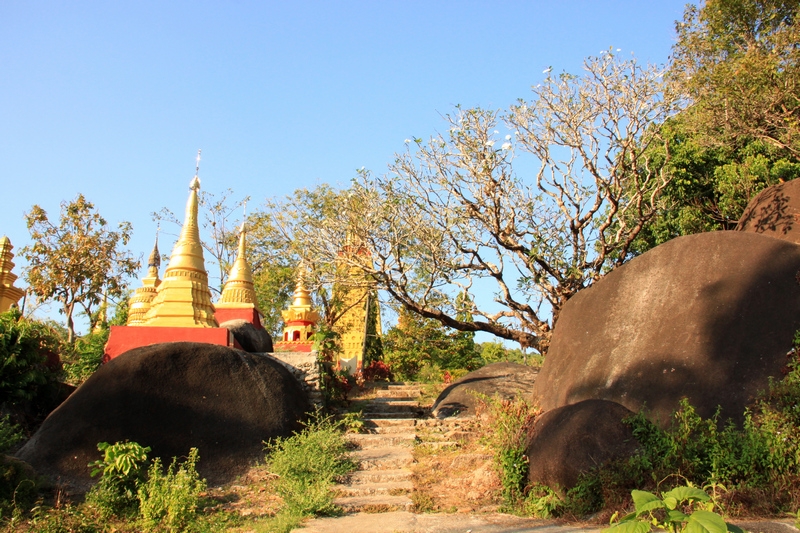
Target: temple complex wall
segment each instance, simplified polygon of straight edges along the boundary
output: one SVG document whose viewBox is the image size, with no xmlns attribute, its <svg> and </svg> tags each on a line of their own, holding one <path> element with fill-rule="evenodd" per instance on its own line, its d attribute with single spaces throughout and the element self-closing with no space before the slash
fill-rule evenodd
<svg viewBox="0 0 800 533">
<path fill-rule="evenodd" d="M 323 407 L 323 397 L 321 387 L 321 373 L 319 364 L 317 358 L 317 352 L 313 351 L 311 352 L 279 352 L 264 354 L 275 359 L 293 373 L 300 383 L 310 402 L 316 406 Z"/>
</svg>

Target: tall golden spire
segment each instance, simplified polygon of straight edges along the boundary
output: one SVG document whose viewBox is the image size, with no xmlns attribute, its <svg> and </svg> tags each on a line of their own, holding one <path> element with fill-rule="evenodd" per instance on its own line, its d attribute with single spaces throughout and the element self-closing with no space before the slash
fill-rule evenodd
<svg viewBox="0 0 800 533">
<path fill-rule="evenodd" d="M 157 289 L 157 293 L 145 318 L 147 326 L 192 327 L 219 327 L 214 315 L 215 308 L 211 302 L 211 295 L 208 284 L 208 277 L 204 264 L 203 250 L 199 236 L 198 215 L 198 191 L 200 187 L 200 181 L 197 173 L 190 183 L 190 194 L 187 202 L 184 222 L 180 236 L 174 247 L 162 282 Z"/>
<path fill-rule="evenodd" d="M 246 234 L 245 223 L 243 222 L 241 228 L 239 238 L 239 244 L 237 256 L 224 287 L 219 301 L 216 305 L 217 308 L 257 308 L 257 301 L 254 286 L 252 272 L 246 257 Z"/>
<path fill-rule="evenodd" d="M 15 265 L 12 261 L 14 255 L 11 251 L 12 247 L 10 240 L 6 235 L 0 238 L 0 312 L 8 311 L 12 305 L 16 305 L 21 297 L 24 295 L 24 290 L 18 288 L 13 285 L 17 277 L 12 271 Z"/>
<path fill-rule="evenodd" d="M 158 248 L 158 236 L 157 234 L 154 246 L 148 260 L 148 272 L 146 277 L 142 279 L 142 287 L 139 287 L 131 298 L 129 304 L 129 311 L 127 325 L 130 326 L 143 325 L 145 321 L 145 317 L 157 292 L 157 289 L 161 282 L 159 278 L 160 256 Z"/>
</svg>

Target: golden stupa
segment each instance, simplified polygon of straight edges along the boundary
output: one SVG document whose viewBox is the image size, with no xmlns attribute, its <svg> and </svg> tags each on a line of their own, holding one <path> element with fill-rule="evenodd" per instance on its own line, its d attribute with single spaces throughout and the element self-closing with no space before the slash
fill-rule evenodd
<svg viewBox="0 0 800 533">
<path fill-rule="evenodd" d="M 12 247 L 10 240 L 6 235 L 0 238 L 0 312 L 7 312 L 12 306 L 16 306 L 24 294 L 24 290 L 15 287 L 14 283 L 17 277 L 12 271 L 14 264 L 12 261 L 14 255 L 11 251 Z"/>
<path fill-rule="evenodd" d="M 282 316 L 285 324 L 283 342 L 309 342 L 315 326 L 321 317 L 318 312 L 312 309 L 312 302 L 309 291 L 305 288 L 302 272 L 298 277 L 294 293 L 294 299 L 288 310 L 282 311 Z"/>
<path fill-rule="evenodd" d="M 204 262 L 203 251 L 200 239 L 197 216 L 198 212 L 198 193 L 200 182 L 197 174 L 190 183 L 190 193 L 186 208 L 185 219 L 180 236 L 174 247 L 162 281 L 145 317 L 145 325 L 161 327 L 218 327 L 208 282 L 208 277 Z"/>
<path fill-rule="evenodd" d="M 223 288 L 220 299 L 215 305 L 216 309 L 235 308 L 239 309 L 244 308 L 257 309 L 257 300 L 254 288 L 253 278 L 251 269 L 245 255 L 246 245 L 246 237 L 245 224 L 243 223 L 240 231 L 238 253 L 232 268 L 229 274 L 229 277 Z"/>
<path fill-rule="evenodd" d="M 128 326 L 144 325 L 146 315 L 151 307 L 151 304 L 157 293 L 157 289 L 162 282 L 159 278 L 160 256 L 158 248 L 158 240 L 156 236 L 154 247 L 149 257 L 148 264 L 148 272 L 146 277 L 142 278 L 142 286 L 137 289 L 131 298 L 129 304 L 129 313 L 127 323 Z"/>
</svg>

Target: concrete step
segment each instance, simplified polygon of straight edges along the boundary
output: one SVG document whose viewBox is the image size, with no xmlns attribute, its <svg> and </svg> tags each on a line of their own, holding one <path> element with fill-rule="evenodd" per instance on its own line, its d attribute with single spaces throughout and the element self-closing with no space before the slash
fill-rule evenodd
<svg viewBox="0 0 800 533">
<path fill-rule="evenodd" d="M 357 450 L 351 453 L 352 458 L 356 461 L 360 463 L 360 470 L 392 470 L 406 467 L 413 463 L 413 458 L 410 447 L 385 447 L 380 448 Z"/>
<path fill-rule="evenodd" d="M 364 496 L 342 497 L 334 499 L 334 503 L 342 508 L 347 513 L 360 512 L 384 512 L 410 510 L 414 507 L 410 497 L 406 496 L 377 495 L 375 496 Z"/>
<path fill-rule="evenodd" d="M 364 417 L 370 419 L 397 419 L 418 418 L 422 418 L 425 414 L 424 410 L 417 411 L 372 411 L 364 413 Z"/>
<path fill-rule="evenodd" d="M 398 469 L 357 471 L 350 474 L 347 484 L 351 485 L 403 481 L 410 481 L 413 472 L 406 468 L 400 468 Z"/>
<path fill-rule="evenodd" d="M 414 389 L 411 388 L 407 389 L 379 389 L 374 391 L 375 397 L 378 398 L 406 398 L 411 399 L 418 398 L 422 395 L 422 391 L 419 389 Z"/>
<path fill-rule="evenodd" d="M 337 485 L 333 489 L 339 497 L 372 496 L 376 495 L 387 496 L 396 496 L 410 494 L 413 490 L 413 483 L 409 480 L 399 481 L 359 484 Z"/>
<path fill-rule="evenodd" d="M 355 434 L 347 434 L 347 440 L 362 449 L 373 448 L 383 448 L 389 446 L 411 446 L 415 440 L 415 433 L 401 433 L 391 433 L 371 434 L 367 433 Z"/>
<path fill-rule="evenodd" d="M 413 418 L 368 418 L 363 420 L 364 424 L 362 429 L 362 433 L 374 434 L 381 433 L 398 433 L 415 431 L 416 424 L 419 419 Z"/>
</svg>

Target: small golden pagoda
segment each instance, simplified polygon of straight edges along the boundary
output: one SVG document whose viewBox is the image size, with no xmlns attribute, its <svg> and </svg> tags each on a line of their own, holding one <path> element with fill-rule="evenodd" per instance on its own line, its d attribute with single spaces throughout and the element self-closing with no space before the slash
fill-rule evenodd
<svg viewBox="0 0 800 533">
<path fill-rule="evenodd" d="M 157 292 L 145 317 L 145 325 L 160 327 L 189 327 L 212 328 L 218 327 L 212 302 L 199 232 L 197 216 L 198 212 L 198 191 L 200 187 L 199 179 L 196 174 L 190 184 L 190 193 L 186 208 L 185 219 L 180 236 L 174 247 L 162 282 L 157 288 Z"/>
<path fill-rule="evenodd" d="M 282 342 L 276 344 L 303 343 L 313 343 L 312 336 L 314 332 L 314 328 L 320 319 L 320 315 L 312 307 L 312 302 L 309 291 L 305 288 L 302 271 L 298 276 L 294 294 L 294 299 L 288 310 L 282 311 L 282 316 L 285 324 Z M 287 346 L 288 350 L 293 348 L 291 346 Z M 305 351 L 300 348 L 295 351 Z"/>
<path fill-rule="evenodd" d="M 238 253 L 223 289 L 220 299 L 216 305 L 216 309 L 227 307 L 235 307 L 239 308 L 244 306 L 253 308 L 257 307 L 253 278 L 251 269 L 245 255 L 246 245 L 246 232 L 244 222 L 240 231 Z"/>
<path fill-rule="evenodd" d="M 17 305 L 19 300 L 24 295 L 25 291 L 14 286 L 14 283 L 17 277 L 12 271 L 15 265 L 12 261 L 14 255 L 11 251 L 13 247 L 7 235 L 0 238 L 0 312 L 6 312 L 13 306 Z"/>
<path fill-rule="evenodd" d="M 142 279 L 142 286 L 137 289 L 131 298 L 129 304 L 129 313 L 127 323 L 128 326 L 136 326 L 145 324 L 145 317 L 151 306 L 151 302 L 155 298 L 158 286 L 162 283 L 159 278 L 160 256 L 158 248 L 158 240 L 157 236 L 154 246 L 148 260 L 148 271 L 147 276 Z"/>
</svg>

